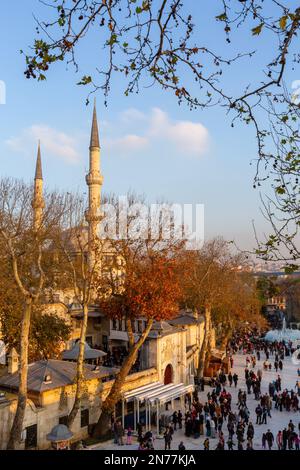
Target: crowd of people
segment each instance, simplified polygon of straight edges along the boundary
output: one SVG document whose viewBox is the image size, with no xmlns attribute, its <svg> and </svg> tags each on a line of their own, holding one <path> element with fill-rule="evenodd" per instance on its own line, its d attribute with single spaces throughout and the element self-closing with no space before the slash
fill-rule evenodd
<svg viewBox="0 0 300 470">
<path fill-rule="evenodd" d="M 111 351 L 109 350 L 108 349 L 105 357 L 103 361 L 103 366 L 110 367 L 120 367 L 123 363 L 129 353 L 126 347 L 122 347 L 118 346 L 119 347 L 113 347 Z M 140 370 L 140 353 L 139 351 L 137 359 L 135 363 L 132 367 L 131 372 L 136 372 Z M 96 349 L 102 349 L 99 347 L 95 346 Z"/>
<path fill-rule="evenodd" d="M 292 343 L 277 342 L 268 344 L 254 329 L 246 332 L 235 334 L 227 347 L 227 354 L 230 359 L 231 370 L 227 374 L 222 367 L 216 377 L 212 379 L 205 400 L 203 400 L 204 382 L 199 383 L 196 387 L 192 397 L 187 397 L 185 410 L 174 410 L 170 417 L 170 421 L 162 431 L 165 450 L 173 449 L 174 435 L 178 430 L 184 429 L 184 439 L 175 445 L 180 450 L 185 450 L 189 438 L 196 439 L 203 437 L 201 447 L 205 450 L 251 450 L 259 448 L 257 435 L 254 447 L 254 439 L 258 428 L 265 424 L 268 428 L 262 433 L 260 449 L 299 450 L 300 440 L 300 422 L 295 423 L 299 412 L 300 380 L 296 380 L 294 389 L 289 389 L 283 386 L 282 374 L 284 370 L 285 359 L 293 354 L 294 350 Z M 154 437 L 151 431 L 143 432 L 143 425 L 138 423 L 138 441 L 140 450 L 155 449 Z M 271 425 L 274 411 L 279 412 L 295 413 L 294 418 L 289 419 L 286 426 L 274 431 Z M 244 376 L 245 387 L 240 386 L 241 380 L 234 369 L 234 354 L 241 354 L 245 357 Z M 270 380 L 267 391 L 263 391 L 261 386 L 263 374 L 267 375 L 271 369 L 277 374 L 275 379 Z M 252 412 L 249 408 L 249 397 L 251 397 Z M 253 399 L 257 402 L 253 412 Z M 233 389 L 237 391 L 232 395 Z M 132 432 L 129 428 L 130 437 Z"/>
</svg>

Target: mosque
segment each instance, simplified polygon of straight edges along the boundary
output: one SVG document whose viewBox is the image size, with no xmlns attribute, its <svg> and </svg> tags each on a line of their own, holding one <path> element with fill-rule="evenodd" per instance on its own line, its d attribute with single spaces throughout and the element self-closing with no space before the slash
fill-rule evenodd
<svg viewBox="0 0 300 470">
<path fill-rule="evenodd" d="M 194 376 L 198 366 L 199 353 L 204 335 L 204 318 L 189 311 L 179 311 L 177 317 L 169 321 L 155 322 L 140 352 L 138 369 L 127 376 L 123 389 L 123 399 L 116 405 L 115 415 L 122 419 L 124 427 L 129 425 L 136 430 L 137 422 L 142 421 L 146 427 L 156 426 L 159 434 L 158 424 L 159 418 L 165 414 L 166 404 L 173 406 L 175 400 L 182 400 L 194 390 Z M 76 369 L 76 341 L 79 337 L 82 313 L 71 290 L 57 292 L 52 301 L 44 305 L 44 312 L 54 312 L 66 320 L 72 326 L 72 334 L 60 361 L 56 359 L 42 360 L 29 364 L 28 379 L 28 396 L 24 424 L 23 438 L 20 449 L 45 449 L 51 447 L 47 437 L 53 428 L 59 424 L 64 424 L 74 402 L 75 391 L 74 380 Z M 87 437 L 93 425 L 97 422 L 101 411 L 101 403 L 111 388 L 119 367 L 103 365 L 102 358 L 119 348 L 126 348 L 128 343 L 125 321 L 108 319 L 100 310 L 97 305 L 89 305 L 88 326 L 86 338 L 85 392 L 81 402 L 81 408 L 71 428 L 74 441 Z M 86 183 L 88 187 L 88 207 L 86 217 L 89 245 L 96 235 L 101 218 L 101 195 L 103 180 L 100 168 L 100 144 L 96 108 L 94 107 L 89 152 L 89 172 L 86 177 Z M 18 354 L 13 349 L 9 353 L 0 375 L 0 449 L 6 449 L 10 429 L 16 408 L 19 378 L 18 369 Z M 42 162 L 40 145 L 38 150 L 34 183 L 34 225 L 40 226 L 44 208 Z M 138 334 L 144 330 L 144 318 L 135 321 L 135 333 Z"/>
</svg>

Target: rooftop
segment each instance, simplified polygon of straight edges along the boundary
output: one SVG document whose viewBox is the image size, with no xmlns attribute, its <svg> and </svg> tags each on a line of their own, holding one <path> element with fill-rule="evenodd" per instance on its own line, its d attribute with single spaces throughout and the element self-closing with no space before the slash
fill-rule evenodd
<svg viewBox="0 0 300 470">
<path fill-rule="evenodd" d="M 173 319 L 169 321 L 170 324 L 175 326 L 184 325 L 192 325 L 202 323 L 204 322 L 204 318 L 201 316 L 197 318 L 187 313 L 184 313 Z"/>
<path fill-rule="evenodd" d="M 84 360 L 95 359 L 102 357 L 107 355 L 108 354 L 98 349 L 93 349 L 86 343 L 85 342 L 84 355 Z M 79 341 L 77 341 L 71 350 L 67 350 L 63 351 L 62 356 L 63 360 L 77 360 L 77 359 L 79 355 Z"/>
<path fill-rule="evenodd" d="M 165 321 L 155 321 L 148 336 L 150 338 L 155 338 L 168 335 L 173 333 L 176 332 L 176 328 L 172 326 L 172 325 Z"/>
<path fill-rule="evenodd" d="M 28 387 L 28 392 L 41 393 L 54 389 L 66 386 L 75 383 L 77 363 L 51 359 L 50 359 L 48 360 L 42 360 L 29 364 L 28 369 L 28 379 L 27 383 Z M 115 368 L 97 367 L 85 364 L 84 367 L 84 376 L 86 381 L 98 378 L 103 378 L 115 374 L 119 370 Z M 10 390 L 8 391 L 18 390 L 19 382 L 19 371 L 12 374 L 7 374 L 1 377 L 0 378 L 0 389 Z"/>
</svg>

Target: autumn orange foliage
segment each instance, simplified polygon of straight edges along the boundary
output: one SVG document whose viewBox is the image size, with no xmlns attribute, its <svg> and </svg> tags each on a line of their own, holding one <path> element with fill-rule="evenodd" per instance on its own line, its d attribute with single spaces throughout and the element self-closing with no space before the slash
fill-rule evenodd
<svg viewBox="0 0 300 470">
<path fill-rule="evenodd" d="M 125 317 L 132 320 L 139 318 L 158 320 L 166 320 L 174 317 L 178 312 L 178 306 L 181 299 L 182 292 L 177 267 L 177 263 L 176 259 L 170 259 L 165 254 L 157 253 L 148 258 L 144 257 L 127 263 L 126 269 L 126 273 L 121 286 L 116 293 L 110 296 L 105 296 L 100 299 L 100 305 L 104 313 L 112 318 L 121 318 Z"/>
</svg>

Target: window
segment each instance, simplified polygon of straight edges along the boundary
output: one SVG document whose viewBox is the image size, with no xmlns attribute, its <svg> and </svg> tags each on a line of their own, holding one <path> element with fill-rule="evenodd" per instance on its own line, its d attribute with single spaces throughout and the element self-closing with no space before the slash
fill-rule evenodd
<svg viewBox="0 0 300 470">
<path fill-rule="evenodd" d="M 89 425 L 89 409 L 83 409 L 85 410 L 81 410 L 81 428 L 85 427 Z"/>
<path fill-rule="evenodd" d="M 64 415 L 66 416 L 61 416 L 59 419 L 59 424 L 62 424 L 67 426 L 68 419 L 68 415 Z"/>
<path fill-rule="evenodd" d="M 25 449 L 37 448 L 37 426 L 36 424 L 26 428 L 26 434 L 25 445 Z"/>
<path fill-rule="evenodd" d="M 102 343 L 104 351 L 107 351 L 108 345 L 108 336 L 106 335 L 102 335 Z"/>
</svg>

